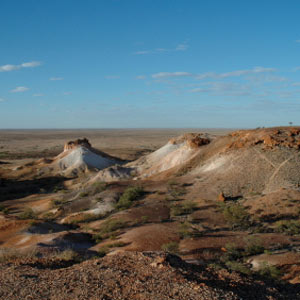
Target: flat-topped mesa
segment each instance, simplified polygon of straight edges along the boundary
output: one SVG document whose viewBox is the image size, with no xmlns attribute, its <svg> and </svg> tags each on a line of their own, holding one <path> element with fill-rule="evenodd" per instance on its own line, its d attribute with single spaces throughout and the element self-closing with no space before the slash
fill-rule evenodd
<svg viewBox="0 0 300 300">
<path fill-rule="evenodd" d="M 190 148 L 197 148 L 201 146 L 209 144 L 211 141 L 205 134 L 199 133 L 187 133 L 177 138 L 174 138 L 169 141 L 169 143 L 174 145 L 181 144 L 185 142 Z"/>
<path fill-rule="evenodd" d="M 66 143 L 65 143 L 64 147 L 64 151 L 66 151 L 77 148 L 77 147 L 82 146 L 89 149 L 91 148 L 91 145 L 87 138 L 82 138 L 84 139 L 78 139 L 74 141 L 70 141 Z"/>
<path fill-rule="evenodd" d="M 242 148 L 260 144 L 262 144 L 264 149 L 272 149 L 275 147 L 282 147 L 300 149 L 300 127 L 279 127 L 277 128 L 265 128 L 253 130 L 242 130 L 236 131 L 230 134 L 234 139 L 228 146 L 229 149 L 236 148 Z"/>
</svg>

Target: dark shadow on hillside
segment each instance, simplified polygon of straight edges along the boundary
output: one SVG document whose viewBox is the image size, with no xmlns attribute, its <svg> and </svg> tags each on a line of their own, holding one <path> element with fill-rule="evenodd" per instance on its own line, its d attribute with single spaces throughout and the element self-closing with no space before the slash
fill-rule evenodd
<svg viewBox="0 0 300 300">
<path fill-rule="evenodd" d="M 29 180 L 24 180 L 0 179 L 0 202 L 8 200 L 17 199 L 23 198 L 32 194 L 44 194 L 56 192 L 59 190 L 63 189 L 63 182 L 69 179 L 62 177 L 46 177 L 44 178 L 35 179 Z"/>
<path fill-rule="evenodd" d="M 299 299 L 300 284 L 292 284 L 285 282 L 276 281 L 272 279 L 262 277 L 257 275 L 251 276 L 253 281 L 249 281 L 249 277 L 239 274 L 243 280 L 236 284 L 231 278 L 225 278 L 221 281 L 213 272 L 211 273 L 202 266 L 190 264 L 185 262 L 175 255 L 168 254 L 166 261 L 180 273 L 185 278 L 198 284 L 203 284 L 213 289 L 216 287 L 225 291 L 232 292 L 238 296 L 238 299 L 266 300 L 271 299 Z M 275 289 L 269 287 L 277 287 Z"/>
</svg>

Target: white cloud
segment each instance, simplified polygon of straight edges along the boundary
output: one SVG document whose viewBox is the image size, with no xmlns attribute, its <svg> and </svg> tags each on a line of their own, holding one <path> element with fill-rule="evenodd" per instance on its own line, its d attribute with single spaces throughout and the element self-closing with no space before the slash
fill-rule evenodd
<svg viewBox="0 0 300 300">
<path fill-rule="evenodd" d="M 6 99 L 0 98 L 0 102 L 4 102 L 5 100 Z"/>
<path fill-rule="evenodd" d="M 65 79 L 61 77 L 60 77 L 52 77 L 48 79 L 51 81 L 60 81 Z"/>
<path fill-rule="evenodd" d="M 187 76 L 194 77 L 199 80 L 210 78 L 214 78 L 216 79 L 220 78 L 237 77 L 245 75 L 254 74 L 266 73 L 270 72 L 274 72 L 277 70 L 274 68 L 255 67 L 251 69 L 239 70 L 223 73 L 218 74 L 214 72 L 208 72 L 200 74 L 195 74 L 188 72 L 160 72 L 152 75 L 152 78 L 157 78 L 178 77 L 185 77 Z"/>
<path fill-rule="evenodd" d="M 136 76 L 136 79 L 145 79 L 147 77 L 144 75 L 140 75 Z"/>
<path fill-rule="evenodd" d="M 30 89 L 28 87 L 20 86 L 18 87 L 14 88 L 16 89 L 11 90 L 12 93 L 15 93 L 24 92 Z"/>
<path fill-rule="evenodd" d="M 26 62 L 19 65 L 13 65 L 9 64 L 0 66 L 0 72 L 7 72 L 17 70 L 23 68 L 31 68 L 36 67 L 41 65 L 41 62 L 35 61 L 31 61 L 33 62 Z"/>
<path fill-rule="evenodd" d="M 153 73 L 152 78 L 160 78 L 177 77 L 184 77 L 193 76 L 193 74 L 192 73 L 184 72 L 160 72 L 155 74 L 154 75 Z"/>
<path fill-rule="evenodd" d="M 184 43 L 177 45 L 178 46 L 174 49 L 177 51 L 184 51 L 188 49 L 190 47 L 185 43 Z"/>
<path fill-rule="evenodd" d="M 252 69 L 239 70 L 225 73 L 219 74 L 218 77 L 223 78 L 232 77 L 236 77 L 249 74 L 261 73 L 268 72 L 273 72 L 277 70 L 273 68 L 267 68 L 261 67 L 257 66 L 259 67 L 255 67 Z"/>
<path fill-rule="evenodd" d="M 36 67 L 41 65 L 41 62 L 35 61 L 30 62 L 22 63 L 20 66 L 24 68 L 29 68 Z"/>
<path fill-rule="evenodd" d="M 34 97 L 41 97 L 45 95 L 41 93 L 36 93 L 38 94 L 33 94 Z"/>
</svg>

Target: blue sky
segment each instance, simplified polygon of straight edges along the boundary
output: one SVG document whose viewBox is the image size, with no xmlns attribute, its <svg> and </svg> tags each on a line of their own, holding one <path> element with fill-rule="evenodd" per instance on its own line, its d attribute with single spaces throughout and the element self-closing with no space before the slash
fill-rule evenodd
<svg viewBox="0 0 300 300">
<path fill-rule="evenodd" d="M 286 125 L 290 122 L 300 125 L 300 2 L 296 0 L 283 1 L 275 0 L 248 1 L 232 0 L 84 0 L 0 0 L 0 128 L 101 128 L 224 127 L 230 128 Z"/>
</svg>

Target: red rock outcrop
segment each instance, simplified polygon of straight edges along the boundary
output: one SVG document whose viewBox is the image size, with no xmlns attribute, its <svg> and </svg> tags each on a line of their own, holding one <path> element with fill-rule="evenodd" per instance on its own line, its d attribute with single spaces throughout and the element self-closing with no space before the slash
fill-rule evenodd
<svg viewBox="0 0 300 300">
<path fill-rule="evenodd" d="M 291 148 L 300 149 L 300 127 L 283 127 L 281 128 L 273 128 L 250 130 L 242 130 L 231 133 L 231 135 L 234 139 L 228 146 L 229 149 L 236 148 L 234 149 L 240 148 L 247 147 L 259 144 L 262 144 L 264 149 L 272 149 L 276 147 L 284 147 Z"/>
<path fill-rule="evenodd" d="M 201 146 L 209 144 L 211 140 L 203 134 L 193 133 L 187 133 L 177 138 L 174 138 L 169 141 L 169 143 L 176 145 L 176 144 L 180 144 L 184 142 L 186 142 L 190 148 L 197 148 Z"/>
<path fill-rule="evenodd" d="M 76 148 L 79 146 L 83 146 L 87 148 L 91 148 L 91 144 L 89 142 L 87 138 L 82 138 L 84 139 L 78 139 L 74 141 L 70 141 L 66 143 L 65 143 L 64 147 L 64 151 L 65 151 Z"/>
</svg>

